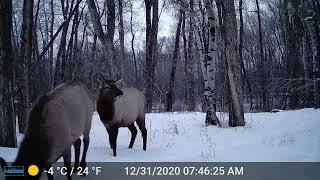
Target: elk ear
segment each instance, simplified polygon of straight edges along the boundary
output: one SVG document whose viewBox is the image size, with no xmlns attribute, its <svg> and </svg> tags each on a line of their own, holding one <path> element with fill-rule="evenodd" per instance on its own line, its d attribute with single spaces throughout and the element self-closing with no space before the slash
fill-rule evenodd
<svg viewBox="0 0 320 180">
<path fill-rule="evenodd" d="M 115 85 L 120 89 L 122 89 L 125 85 L 123 78 L 119 79 L 115 81 Z"/>
</svg>

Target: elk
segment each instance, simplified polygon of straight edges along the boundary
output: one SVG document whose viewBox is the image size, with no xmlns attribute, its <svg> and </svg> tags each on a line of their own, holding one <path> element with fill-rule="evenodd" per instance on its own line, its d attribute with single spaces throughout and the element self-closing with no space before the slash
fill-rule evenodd
<svg viewBox="0 0 320 180">
<path fill-rule="evenodd" d="M 94 109 L 94 104 L 90 93 L 86 86 L 80 82 L 76 81 L 70 81 L 60 85 L 48 93 L 39 97 L 33 105 L 29 112 L 27 125 L 24 137 L 19 149 L 17 157 L 12 165 L 28 167 L 33 164 L 38 166 L 40 171 L 38 175 L 34 177 L 28 176 L 24 177 L 27 179 L 39 179 L 44 168 L 49 169 L 62 155 L 64 162 L 64 164 L 68 172 L 67 178 L 71 179 L 70 173 L 71 167 L 71 146 L 74 145 L 75 149 L 75 166 L 79 166 L 79 160 L 81 141 L 79 137 L 83 134 L 83 143 L 84 145 L 82 158 L 80 164 L 82 167 L 86 166 L 86 156 L 89 145 L 89 135 L 91 127 L 92 116 Z M 48 179 L 53 179 L 53 177 L 48 174 Z M 6 164 L 2 159 L 2 167 Z"/>
<path fill-rule="evenodd" d="M 109 80 L 105 80 L 101 83 L 97 103 L 97 110 L 101 121 L 104 125 L 108 133 L 109 137 L 109 141 L 110 145 L 113 150 L 113 156 L 116 156 L 117 141 L 118 129 L 121 127 L 126 127 L 130 130 L 131 134 L 131 138 L 129 148 L 132 148 L 137 134 L 137 129 L 134 122 L 136 122 L 142 134 L 143 140 L 143 150 L 146 150 L 147 132 L 145 125 L 145 100 L 144 95 L 140 91 L 135 88 L 126 88 L 120 87 L 123 81 L 122 79 L 117 81 Z"/>
</svg>

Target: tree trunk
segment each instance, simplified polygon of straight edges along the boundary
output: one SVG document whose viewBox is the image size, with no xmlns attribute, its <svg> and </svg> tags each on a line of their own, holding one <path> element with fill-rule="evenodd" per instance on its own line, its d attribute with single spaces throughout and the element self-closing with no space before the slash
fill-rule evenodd
<svg viewBox="0 0 320 180">
<path fill-rule="evenodd" d="M 179 48 L 180 36 L 182 20 L 182 10 L 180 10 L 179 13 L 179 17 L 176 30 L 175 41 L 173 56 L 172 63 L 172 67 L 170 75 L 169 90 L 167 96 L 167 106 L 166 111 L 171 111 L 173 110 L 172 107 L 174 103 L 174 86 L 175 78 L 177 63 L 179 52 Z"/>
<path fill-rule="evenodd" d="M 20 93 L 19 92 L 20 97 L 21 109 L 21 113 L 18 113 L 19 131 L 20 133 L 24 132 L 24 130 L 26 126 L 27 115 L 30 103 L 29 95 L 30 97 L 29 88 L 29 71 L 31 63 L 32 48 L 32 44 L 33 18 L 33 0 L 24 0 L 23 11 L 22 33 L 21 34 L 21 44 L 20 59 L 22 63 L 22 70 L 20 76 L 21 76 Z"/>
<path fill-rule="evenodd" d="M 243 80 L 241 64 L 239 56 L 239 50 L 237 34 L 237 27 L 235 9 L 234 4 L 234 0 L 223 1 L 222 7 L 223 5 L 223 13 L 224 33 L 225 49 L 227 69 L 228 80 L 228 84 L 230 89 L 229 118 L 229 126 L 233 127 L 238 126 L 243 126 L 245 125 L 243 105 L 244 100 L 243 95 Z"/>
<path fill-rule="evenodd" d="M 258 25 L 259 43 L 259 50 L 260 60 L 258 63 L 258 72 L 260 76 L 259 77 L 261 80 L 261 89 L 262 105 L 262 109 L 265 111 L 269 111 L 269 106 L 267 102 L 267 83 L 266 85 L 267 80 L 266 80 L 267 78 L 266 73 L 267 75 L 266 69 L 264 55 L 263 45 L 262 32 L 261 22 L 260 9 L 259 0 L 255 0 L 257 11 Z"/>
<path fill-rule="evenodd" d="M 195 91 L 194 72 L 194 58 L 193 45 L 194 43 L 193 38 L 194 36 L 193 17 L 191 17 L 192 12 L 191 14 L 190 12 L 189 23 L 189 29 L 188 42 L 188 46 L 187 50 L 188 52 L 186 61 L 187 75 L 187 89 L 188 93 L 187 100 L 187 110 L 190 111 L 194 111 L 195 109 L 195 94 L 194 89 Z M 194 0 L 190 0 L 190 11 L 193 12 L 194 10 Z"/>
<path fill-rule="evenodd" d="M 134 46 L 135 34 L 133 30 L 133 6 L 131 0 L 130 3 L 130 30 L 132 38 L 131 41 L 131 51 L 132 49 L 133 58 L 135 69 L 135 78 L 136 82 L 138 78 L 137 72 L 138 73 L 137 67 L 137 63 L 135 50 Z"/>
<path fill-rule="evenodd" d="M 91 57 L 91 74 L 90 78 L 91 84 L 90 82 L 91 90 L 95 89 L 94 88 L 94 84 L 95 80 L 94 82 L 93 78 L 96 74 L 96 71 L 94 66 L 95 60 L 97 58 L 95 58 L 97 43 L 97 35 L 95 34 L 94 36 L 92 48 Z"/>
<path fill-rule="evenodd" d="M 212 124 L 213 125 L 217 125 L 221 126 L 221 125 L 216 114 L 216 89 L 215 82 L 216 78 L 215 76 L 216 72 L 217 50 L 216 25 L 216 21 L 215 14 L 213 10 L 213 7 L 210 0 L 205 0 L 205 5 L 207 12 L 208 20 L 209 40 L 209 44 L 206 61 L 204 64 L 204 66 L 206 70 L 206 78 L 204 78 L 205 84 L 205 88 L 206 112 L 206 125 Z"/>
<path fill-rule="evenodd" d="M 239 15 L 240 13 L 239 21 L 240 25 L 239 32 L 239 56 L 241 64 L 242 71 L 243 77 L 247 86 L 250 99 L 250 109 L 251 111 L 253 107 L 252 102 L 253 97 L 252 92 L 251 86 L 249 80 L 247 76 L 247 73 L 244 65 L 243 56 L 243 37 L 244 33 L 243 22 L 243 0 L 239 0 Z"/>
<path fill-rule="evenodd" d="M 320 7 L 320 3 L 313 1 L 312 3 L 312 7 L 307 11 L 315 13 L 317 14 L 313 14 L 311 19 L 306 20 L 306 28 L 308 32 L 310 38 L 310 42 L 309 42 L 312 48 L 312 63 L 311 61 L 312 67 L 312 76 L 313 84 L 311 88 L 313 93 L 313 98 L 312 103 L 315 108 L 319 108 L 320 106 L 320 54 Z"/>
<path fill-rule="evenodd" d="M 103 30 L 100 20 L 100 17 L 97 11 L 97 9 L 94 0 L 87 0 L 88 7 L 92 22 L 93 22 L 94 30 L 97 36 L 101 42 L 104 48 L 105 52 L 104 54 L 107 61 L 107 67 L 102 67 L 101 72 L 108 72 L 112 79 L 113 78 L 115 77 L 116 70 L 114 66 L 113 65 L 114 53 L 113 46 L 114 26 L 115 26 L 113 17 L 116 15 L 109 14 L 110 13 L 114 12 L 111 7 L 112 7 L 112 2 L 108 2 L 108 11 L 110 7 L 111 8 L 110 12 L 108 14 L 108 31 L 107 38 Z M 112 0 L 113 2 L 113 6 L 114 4 L 114 0 Z M 109 71 L 106 70 L 108 69 Z"/>
<path fill-rule="evenodd" d="M 188 72 L 187 64 L 188 58 L 187 46 L 186 29 L 186 14 L 184 10 L 183 12 L 182 29 L 183 46 L 184 62 L 184 69 L 185 81 L 184 85 L 185 83 L 185 103 L 188 107 L 189 98 L 188 100 L 188 80 L 187 76 Z"/>
<path fill-rule="evenodd" d="M 125 51 L 124 44 L 124 32 L 123 15 L 123 9 L 122 0 L 118 0 L 119 10 L 119 31 L 120 47 L 119 64 L 120 65 L 119 70 L 121 76 L 123 77 L 124 75 L 124 55 Z"/>
<path fill-rule="evenodd" d="M 37 0 L 36 11 L 35 10 L 34 22 L 32 28 L 33 33 L 32 42 L 32 65 L 30 66 L 29 73 L 29 102 L 34 102 L 39 94 L 42 94 L 43 92 L 47 92 L 47 84 L 45 71 L 44 63 L 39 62 L 39 57 L 38 34 L 37 32 L 39 15 L 41 0 Z M 44 45 L 49 38 L 48 35 L 48 22 L 45 9 L 44 8 L 45 30 L 45 37 L 42 37 L 43 41 Z M 33 84 L 31 80 L 31 79 L 35 80 Z M 40 28 L 41 30 L 41 25 Z"/>
<path fill-rule="evenodd" d="M 302 24 L 301 19 L 298 13 L 298 9 L 300 6 L 300 2 L 293 0 L 285 0 L 284 5 L 285 3 L 285 15 L 286 37 L 286 46 L 287 50 L 286 69 L 286 77 L 289 81 L 300 77 L 303 72 L 303 65 L 302 67 L 300 48 L 302 46 L 300 41 L 300 37 L 302 37 Z M 301 96 L 302 92 L 295 90 L 291 87 L 288 87 L 289 91 L 288 105 L 290 109 L 294 109 L 299 107 Z"/>
<path fill-rule="evenodd" d="M 78 6 L 76 7 L 75 8 L 75 12 L 71 30 L 70 38 L 69 41 L 66 56 L 66 67 L 63 73 L 63 77 L 64 81 L 69 81 L 73 79 L 74 79 L 74 74 L 77 68 L 78 63 L 75 62 L 78 61 L 75 57 L 75 55 L 77 47 L 78 39 L 77 41 L 78 31 L 78 26 L 80 22 L 79 15 L 79 6 Z"/>
<path fill-rule="evenodd" d="M 314 44 L 314 40 L 311 34 L 313 33 L 313 31 L 309 31 L 309 26 L 307 21 L 304 25 L 306 25 L 305 29 L 307 30 L 305 31 L 304 31 L 302 39 L 302 50 L 303 54 L 302 55 L 304 71 L 304 78 L 307 79 L 313 80 L 313 67 L 312 69 L 313 60 Z M 303 106 L 309 108 L 314 107 L 314 98 L 313 94 L 314 90 L 314 85 L 310 84 L 307 82 L 306 86 L 304 98 L 304 102 Z"/>
<path fill-rule="evenodd" d="M 239 16 L 240 14 L 239 21 L 240 24 L 238 25 L 240 26 L 239 31 L 239 57 L 241 62 L 241 66 L 243 71 L 243 74 L 245 74 L 244 68 L 243 55 L 242 51 L 243 49 L 243 31 L 244 33 L 243 28 L 243 0 L 239 0 Z"/>
<path fill-rule="evenodd" d="M 67 33 L 70 21 L 68 21 L 64 26 L 62 30 L 61 38 L 60 39 L 60 44 L 59 49 L 57 55 L 55 69 L 54 86 L 58 85 L 63 79 L 63 74 L 65 69 L 66 61 L 66 43 Z M 69 7 L 69 0 L 67 0 L 67 2 L 64 1 L 66 0 L 61 0 L 61 3 L 63 15 L 65 22 L 67 19 L 67 18 Z"/>
<path fill-rule="evenodd" d="M 159 19 L 158 14 L 158 0 L 145 0 L 146 14 L 146 108 L 147 112 L 151 112 L 152 110 L 153 95 L 154 83 L 155 70 L 156 62 L 156 57 L 157 53 L 156 49 L 157 45 L 158 23 Z"/>
<path fill-rule="evenodd" d="M 50 46 L 49 55 L 49 59 L 50 65 L 49 63 L 50 71 L 50 85 L 52 89 L 54 85 L 54 79 L 53 64 L 54 60 L 53 59 L 53 52 L 54 54 L 53 46 L 53 42 Z M 50 26 L 50 39 L 53 39 L 54 34 L 53 33 L 54 24 L 55 20 L 54 5 L 54 0 L 50 0 L 51 19 Z"/>
<path fill-rule="evenodd" d="M 119 72 L 118 69 L 117 63 L 115 57 L 113 39 L 114 41 L 115 27 L 115 0 L 107 0 L 107 37 L 107 43 L 108 41 L 110 48 L 111 46 L 112 56 L 113 54 L 112 61 L 112 67 L 114 68 L 113 73 L 113 78 L 119 77 L 120 70 Z"/>
<path fill-rule="evenodd" d="M 72 74 L 71 78 L 72 80 L 77 79 L 83 80 L 81 71 L 83 62 L 82 58 L 80 58 L 81 56 L 81 52 L 80 50 L 83 43 L 80 43 L 84 41 L 85 37 L 84 37 L 86 30 L 84 29 L 83 33 L 83 37 L 79 44 L 78 36 L 79 30 L 79 25 L 80 23 L 83 19 L 83 13 L 84 9 L 83 7 L 80 14 L 77 18 L 75 30 L 74 42 L 72 58 L 74 63 L 75 63 L 74 68 L 71 68 L 71 74 Z M 86 28 L 85 26 L 84 28 Z"/>
<path fill-rule="evenodd" d="M 12 0 L 6 0 L 4 1 L 0 1 L 0 52 L 1 56 L 0 63 L 2 65 L 1 69 L 0 84 L 1 82 L 0 89 L 0 146 L 13 147 L 17 147 L 16 134 L 16 130 L 13 103 L 13 63 L 12 65 L 13 60 L 12 41 L 11 35 L 12 23 Z"/>
</svg>

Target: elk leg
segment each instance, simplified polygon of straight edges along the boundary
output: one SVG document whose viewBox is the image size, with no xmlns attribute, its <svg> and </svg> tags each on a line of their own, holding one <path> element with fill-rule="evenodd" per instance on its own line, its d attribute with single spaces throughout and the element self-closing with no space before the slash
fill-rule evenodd
<svg viewBox="0 0 320 180">
<path fill-rule="evenodd" d="M 108 134 L 109 138 L 109 140 L 110 148 L 113 149 L 112 144 L 112 130 L 111 129 L 107 129 Z"/>
<path fill-rule="evenodd" d="M 130 130 L 131 134 L 131 138 L 129 146 L 129 148 L 132 148 L 135 141 L 135 140 L 137 133 L 137 129 L 134 124 L 133 122 L 132 125 L 131 125 L 127 128 Z"/>
<path fill-rule="evenodd" d="M 80 164 L 80 166 L 84 169 L 86 166 L 86 158 L 87 152 L 89 145 L 90 139 L 89 135 L 84 135 L 83 138 L 84 147 L 82 157 Z"/>
<path fill-rule="evenodd" d="M 116 151 L 117 145 L 116 141 L 117 141 L 118 132 L 119 128 L 116 126 L 115 126 L 111 128 L 111 136 L 112 140 L 111 143 L 113 151 L 113 156 L 117 157 L 116 156 Z"/>
<path fill-rule="evenodd" d="M 138 118 L 137 121 L 136 121 L 139 128 L 142 134 L 143 142 L 143 150 L 146 151 L 147 137 L 147 131 L 145 125 L 145 118 Z"/>
<path fill-rule="evenodd" d="M 63 155 L 64 165 L 67 169 L 67 176 L 68 180 L 71 180 L 72 179 L 70 174 L 71 172 L 71 148 L 68 148 L 64 153 Z"/>
<path fill-rule="evenodd" d="M 81 139 L 79 137 L 73 144 L 75 151 L 75 161 L 74 166 L 76 171 L 79 166 L 80 152 L 81 143 Z"/>
</svg>

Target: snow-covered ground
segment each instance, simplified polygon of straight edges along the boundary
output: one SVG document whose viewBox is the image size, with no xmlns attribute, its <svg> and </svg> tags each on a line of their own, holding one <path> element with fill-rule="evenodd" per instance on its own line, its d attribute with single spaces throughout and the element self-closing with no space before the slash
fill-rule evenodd
<svg viewBox="0 0 320 180">
<path fill-rule="evenodd" d="M 94 114 L 90 145 L 87 157 L 89 161 L 97 162 L 126 161 L 158 161 L 177 161 L 181 162 L 200 161 L 236 161 L 241 162 L 246 161 L 263 162 L 267 161 L 271 162 L 278 161 L 292 162 L 309 161 L 320 161 L 320 109 L 304 109 L 300 110 L 290 111 L 275 113 L 245 113 L 246 127 L 228 128 L 218 128 L 214 126 L 205 127 L 204 124 L 205 113 L 193 112 L 164 113 L 158 114 L 154 113 L 148 114 L 146 118 L 148 133 L 147 151 L 142 151 L 142 138 L 139 130 L 133 149 L 128 149 L 129 140 L 131 135 L 127 128 L 119 129 L 117 157 L 112 157 L 112 151 L 107 140 L 107 134 L 103 126 L 100 121 L 97 113 Z M 17 149 L 0 147 L 0 157 L 4 158 L 8 161 L 13 161 L 17 153 Z M 223 122 L 224 127 L 226 127 L 228 114 L 223 113 L 219 113 L 219 117 Z M 21 141 L 21 134 L 19 138 Z"/>
</svg>

